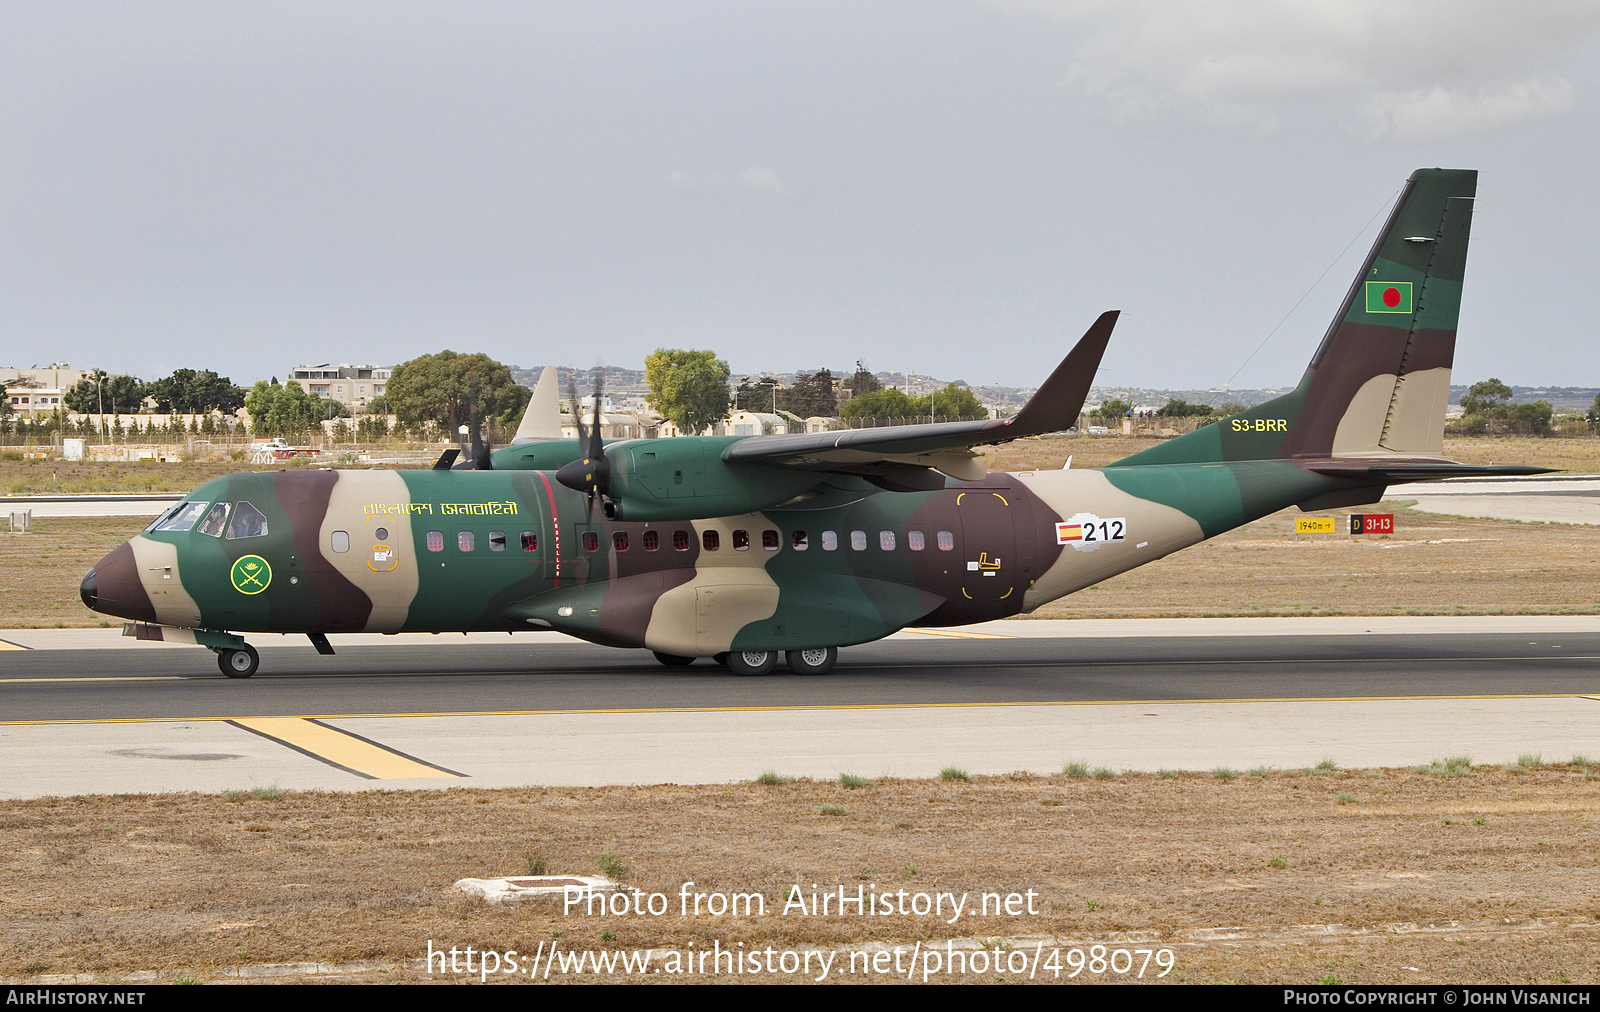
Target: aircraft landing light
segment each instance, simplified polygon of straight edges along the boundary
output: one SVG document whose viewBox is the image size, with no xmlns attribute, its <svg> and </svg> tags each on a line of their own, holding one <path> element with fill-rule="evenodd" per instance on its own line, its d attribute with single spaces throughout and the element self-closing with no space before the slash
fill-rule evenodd
<svg viewBox="0 0 1600 1012">
<path fill-rule="evenodd" d="M 373 741 L 313 719 L 298 717 L 255 717 L 231 719 L 228 723 L 283 745 L 307 756 L 365 779 L 379 780 L 437 778 L 461 778 L 467 775 L 413 757 Z"/>
</svg>

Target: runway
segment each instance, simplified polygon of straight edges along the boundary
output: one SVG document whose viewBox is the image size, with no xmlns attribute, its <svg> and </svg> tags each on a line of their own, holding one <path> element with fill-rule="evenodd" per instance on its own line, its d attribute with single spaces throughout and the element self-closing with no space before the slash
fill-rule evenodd
<svg viewBox="0 0 1600 1012">
<path fill-rule="evenodd" d="M 204 649 L 135 642 L 108 630 L 0 632 L 15 649 L 0 650 L 0 796 L 238 789 L 271 784 L 304 789 L 729 782 L 774 769 L 791 776 L 931 776 L 948 765 L 979 773 L 1058 770 L 1070 760 L 1119 769 L 1299 767 L 1330 758 L 1345 766 L 1410 765 L 1460 753 L 1496 763 L 1535 751 L 1551 761 L 1600 752 L 1600 619 L 1553 617 L 1010 621 L 952 630 L 914 632 L 843 651 L 839 668 L 827 677 L 740 678 L 705 662 L 686 669 L 663 669 L 644 651 L 615 651 L 548 634 L 334 638 L 335 657 L 318 656 L 303 639 L 257 636 L 262 672 L 248 681 L 225 679 Z"/>
</svg>

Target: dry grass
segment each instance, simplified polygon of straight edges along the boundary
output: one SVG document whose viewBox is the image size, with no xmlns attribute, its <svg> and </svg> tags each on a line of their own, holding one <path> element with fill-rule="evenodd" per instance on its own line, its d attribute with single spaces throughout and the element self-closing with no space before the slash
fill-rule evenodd
<svg viewBox="0 0 1600 1012">
<path fill-rule="evenodd" d="M 417 960 L 429 943 L 530 952 L 557 934 L 566 948 L 819 945 L 1039 935 L 1075 942 L 1112 941 L 1118 932 L 1149 932 L 1178 953 L 1176 981 L 1313 982 L 1331 973 L 1348 982 L 1594 982 L 1600 974 L 1594 896 L 1600 894 L 1599 783 L 1578 766 L 1546 765 L 1518 773 L 1480 767 L 1457 779 L 1396 770 L 1288 773 L 1220 780 L 1205 772 L 1092 778 L 1011 776 L 951 781 L 882 781 L 861 790 L 806 779 L 779 785 L 286 794 L 278 799 L 177 795 L 0 802 L 0 888 L 8 913 L 0 927 L 0 976 L 12 981 L 54 974 L 115 975 L 144 969 L 205 979 L 231 966 L 302 961 Z M 690 879 L 698 891 L 761 892 L 774 912 L 789 888 L 1038 893 L 1039 917 L 967 916 L 951 926 L 934 917 L 681 917 L 675 897 Z M 628 865 L 628 885 L 674 897 L 668 916 L 565 916 L 557 904 L 493 906 L 452 890 L 457 878 L 523 874 L 533 853 L 554 873 L 593 874 L 601 860 Z M 1320 923 L 1363 930 L 1332 937 L 1282 930 Z M 1242 938 L 1218 943 L 1204 932 L 1237 927 Z M 1400 923 L 1440 929 L 1432 932 L 1396 930 Z"/>
</svg>

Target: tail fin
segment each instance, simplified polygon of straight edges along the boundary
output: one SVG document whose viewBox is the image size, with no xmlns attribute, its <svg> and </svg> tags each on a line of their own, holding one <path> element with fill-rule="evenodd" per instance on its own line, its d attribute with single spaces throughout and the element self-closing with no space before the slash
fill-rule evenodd
<svg viewBox="0 0 1600 1012">
<path fill-rule="evenodd" d="M 535 441 L 562 439 L 559 402 L 559 383 L 557 369 L 553 367 L 545 367 L 536 385 L 513 440 L 512 445 Z"/>
<path fill-rule="evenodd" d="M 1122 460 L 1121 465 L 1237 460 L 1394 456 L 1440 457 L 1477 172 L 1473 170 L 1420 169 L 1413 173 L 1295 392 Z"/>
</svg>

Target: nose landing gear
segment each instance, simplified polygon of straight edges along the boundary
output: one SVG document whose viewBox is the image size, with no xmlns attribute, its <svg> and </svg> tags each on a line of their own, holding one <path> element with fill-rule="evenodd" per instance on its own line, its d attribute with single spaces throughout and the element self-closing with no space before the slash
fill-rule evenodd
<svg viewBox="0 0 1600 1012">
<path fill-rule="evenodd" d="M 257 651 L 249 645 L 245 645 L 240 648 L 223 648 L 217 650 L 219 668 L 224 675 L 230 678 L 248 678 L 255 674 L 259 666 L 259 656 Z"/>
</svg>

